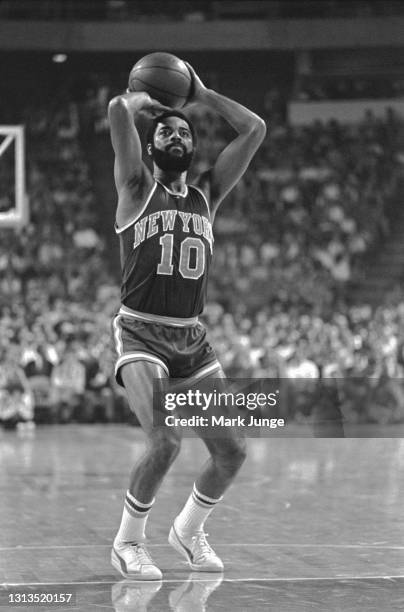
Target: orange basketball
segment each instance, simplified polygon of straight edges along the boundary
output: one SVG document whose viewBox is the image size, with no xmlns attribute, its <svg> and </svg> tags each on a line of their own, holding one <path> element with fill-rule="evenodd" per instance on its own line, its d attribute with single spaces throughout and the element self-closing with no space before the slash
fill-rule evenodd
<svg viewBox="0 0 404 612">
<path fill-rule="evenodd" d="M 130 91 L 145 91 L 153 98 L 157 100 L 163 104 L 172 108 L 180 108 L 185 104 L 190 94 L 192 81 L 190 73 L 184 61 L 169 53 L 159 52 L 146 55 L 135 64 L 130 73 L 129 78 L 128 87 Z"/>
</svg>

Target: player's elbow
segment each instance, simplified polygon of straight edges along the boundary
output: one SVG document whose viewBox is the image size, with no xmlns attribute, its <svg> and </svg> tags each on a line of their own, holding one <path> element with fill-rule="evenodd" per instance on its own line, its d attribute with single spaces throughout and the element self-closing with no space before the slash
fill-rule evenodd
<svg viewBox="0 0 404 612">
<path fill-rule="evenodd" d="M 111 117 L 118 115 L 122 113 L 127 113 L 127 111 L 125 103 L 123 96 L 118 95 L 110 100 L 108 107 L 108 116 Z"/>
<path fill-rule="evenodd" d="M 252 132 L 254 136 L 255 139 L 260 143 L 264 140 L 267 131 L 267 127 L 265 122 L 261 117 L 257 116 L 252 127 Z"/>
</svg>

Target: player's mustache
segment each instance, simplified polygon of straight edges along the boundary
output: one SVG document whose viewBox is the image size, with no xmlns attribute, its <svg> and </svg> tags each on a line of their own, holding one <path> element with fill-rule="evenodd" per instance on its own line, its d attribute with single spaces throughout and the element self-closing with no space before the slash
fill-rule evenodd
<svg viewBox="0 0 404 612">
<path fill-rule="evenodd" d="M 180 147 L 185 154 L 186 150 L 186 149 L 184 145 L 180 142 L 174 142 L 167 145 L 168 146 L 164 149 L 167 151 L 174 147 Z"/>
</svg>

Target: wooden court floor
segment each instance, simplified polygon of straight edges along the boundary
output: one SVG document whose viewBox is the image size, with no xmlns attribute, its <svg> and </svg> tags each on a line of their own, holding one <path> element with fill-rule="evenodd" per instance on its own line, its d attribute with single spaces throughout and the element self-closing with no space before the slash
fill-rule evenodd
<svg viewBox="0 0 404 612">
<path fill-rule="evenodd" d="M 0 432 L 0 612 L 34 610 L 143 612 L 147 611 L 206 612 L 210 611 L 331 612 L 349 611 L 384 612 L 404 610 L 404 438 L 362 438 L 340 439 L 287 438 L 248 439 L 249 457 L 238 478 L 206 525 L 212 544 L 225 561 L 224 576 L 192 573 L 166 541 L 171 522 L 189 493 L 195 474 L 207 454 L 199 440 L 185 438 L 181 454 L 162 487 L 149 519 L 150 550 L 164 573 L 164 581 L 152 584 L 124 581 L 109 564 L 110 545 L 119 523 L 130 464 L 141 454 L 143 443 L 139 429 L 128 426 L 39 426 L 32 438 L 21 438 L 14 432 Z M 10 593 L 74 593 L 72 604 L 33 604 L 20 606 L 10 603 Z"/>
</svg>

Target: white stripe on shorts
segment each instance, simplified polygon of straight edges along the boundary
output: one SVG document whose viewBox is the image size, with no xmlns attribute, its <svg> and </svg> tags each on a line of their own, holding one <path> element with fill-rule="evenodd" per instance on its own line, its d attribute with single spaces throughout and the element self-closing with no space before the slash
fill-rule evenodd
<svg viewBox="0 0 404 612">
<path fill-rule="evenodd" d="M 206 377 L 212 374 L 216 371 L 221 369 L 221 364 L 217 361 L 213 362 L 213 363 L 206 366 L 199 370 L 195 373 L 188 377 L 186 379 L 187 382 L 201 379 Z"/>
<path fill-rule="evenodd" d="M 115 343 L 115 348 L 118 355 L 119 356 L 121 356 L 123 352 L 123 346 L 121 329 L 119 323 L 119 322 L 122 317 L 121 315 L 117 315 L 113 320 L 114 339 Z"/>
</svg>

